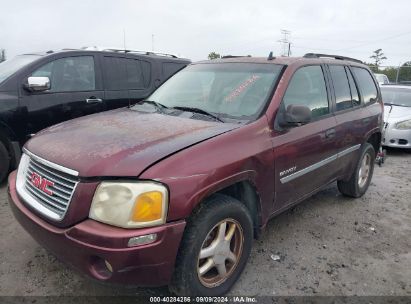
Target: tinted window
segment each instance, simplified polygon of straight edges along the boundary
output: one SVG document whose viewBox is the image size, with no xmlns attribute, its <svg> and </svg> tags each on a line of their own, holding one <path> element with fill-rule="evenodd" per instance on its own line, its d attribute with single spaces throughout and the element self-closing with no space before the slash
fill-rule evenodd
<svg viewBox="0 0 411 304">
<path fill-rule="evenodd" d="M 144 61 L 140 61 L 141 63 L 142 70 L 144 81 L 144 87 L 149 87 L 151 82 L 151 66 L 150 62 Z"/>
<path fill-rule="evenodd" d="M 344 66 L 329 66 L 333 84 L 335 94 L 336 102 L 336 111 L 347 109 L 352 107 L 350 87 L 348 81 Z"/>
<path fill-rule="evenodd" d="M 355 67 L 352 68 L 352 69 L 357 79 L 360 91 L 365 104 L 376 101 L 377 95 L 377 89 L 371 75 L 366 69 Z"/>
<path fill-rule="evenodd" d="M 346 70 L 348 76 L 350 88 L 351 89 L 352 101 L 353 105 L 356 106 L 360 105 L 360 100 L 358 90 L 357 88 L 351 72 L 347 67 Z"/>
<path fill-rule="evenodd" d="M 321 66 L 308 66 L 299 69 L 293 76 L 290 82 L 282 102 L 285 108 L 292 104 L 297 105 L 306 105 L 311 109 L 313 118 L 321 116 L 329 113 L 329 106 L 325 82 L 323 72 Z"/>
<path fill-rule="evenodd" d="M 131 59 L 124 59 L 126 60 L 127 72 L 127 76 L 128 88 L 133 89 L 140 89 L 144 87 L 144 82 L 141 65 L 139 60 Z"/>
<path fill-rule="evenodd" d="M 162 69 L 163 77 L 166 79 L 173 75 L 174 74 L 185 66 L 185 64 L 176 63 L 166 62 L 167 63 L 163 63 Z"/>
<path fill-rule="evenodd" d="M 141 89 L 148 86 L 147 82 L 143 76 L 143 71 L 142 64 L 139 60 L 127 58 L 117 57 L 111 57 L 107 56 L 104 57 L 105 69 L 105 76 L 106 88 L 109 90 L 118 90 L 137 89 Z M 147 64 L 148 63 L 144 64 L 145 70 L 147 70 Z M 150 73 L 146 71 L 145 74 L 149 74 Z M 148 70 L 150 67 L 148 65 Z"/>
<path fill-rule="evenodd" d="M 77 57 L 70 57 L 58 59 L 44 65 L 32 73 L 32 76 L 36 76 L 49 77 L 51 85 L 49 92 L 85 91 L 95 90 L 95 78 L 94 61 L 93 56 L 79 56 Z"/>
<path fill-rule="evenodd" d="M 107 90 L 123 90 L 127 89 L 127 72 L 125 59 L 120 57 L 104 57 L 105 77 L 105 85 Z"/>
</svg>

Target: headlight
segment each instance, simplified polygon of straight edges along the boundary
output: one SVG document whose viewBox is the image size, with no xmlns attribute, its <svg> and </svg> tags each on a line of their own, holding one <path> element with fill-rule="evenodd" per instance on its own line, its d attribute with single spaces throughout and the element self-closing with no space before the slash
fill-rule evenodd
<svg viewBox="0 0 411 304">
<path fill-rule="evenodd" d="M 120 227 L 127 228 L 147 227 L 158 225 L 165 223 L 166 219 L 168 203 L 168 192 L 165 186 L 152 182 L 145 182 L 102 182 L 98 187 L 94 195 L 90 210 L 89 217 L 97 221 Z"/>
<path fill-rule="evenodd" d="M 411 119 L 409 120 L 403 121 L 396 123 L 395 128 L 398 129 L 411 129 Z"/>
</svg>

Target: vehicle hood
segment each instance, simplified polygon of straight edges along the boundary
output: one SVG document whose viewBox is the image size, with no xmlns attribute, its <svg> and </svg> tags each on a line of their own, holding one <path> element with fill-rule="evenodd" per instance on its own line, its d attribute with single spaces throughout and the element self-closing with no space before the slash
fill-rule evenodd
<svg viewBox="0 0 411 304">
<path fill-rule="evenodd" d="M 392 105 L 384 105 L 384 122 L 395 122 L 407 119 L 411 119 L 411 107 L 407 107 Z"/>
<path fill-rule="evenodd" d="M 133 177 L 139 176 L 146 168 L 164 158 L 178 151 L 205 140 L 239 127 L 241 125 L 235 124 L 223 123 L 170 116 L 157 113 L 146 113 L 124 108 L 79 118 L 50 127 L 37 134 L 25 145 L 28 150 L 38 156 L 52 162 L 79 172 L 79 176 L 86 177 L 104 176 Z"/>
</svg>

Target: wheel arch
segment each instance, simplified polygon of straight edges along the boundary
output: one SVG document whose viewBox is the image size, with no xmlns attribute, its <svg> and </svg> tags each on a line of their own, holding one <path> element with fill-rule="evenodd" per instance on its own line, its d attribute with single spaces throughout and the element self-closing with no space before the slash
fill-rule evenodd
<svg viewBox="0 0 411 304">
<path fill-rule="evenodd" d="M 381 141 L 382 135 L 380 131 L 375 131 L 377 132 L 374 132 L 369 135 L 368 136 L 366 142 L 371 144 L 374 147 L 375 153 L 376 156 L 378 152 L 381 145 Z"/>
<path fill-rule="evenodd" d="M 214 194 L 221 194 L 229 196 L 239 201 L 246 206 L 249 211 L 253 221 L 254 233 L 254 237 L 258 238 L 261 232 L 262 226 L 262 210 L 261 212 L 262 202 L 258 189 L 252 178 L 254 171 L 246 171 L 230 178 L 213 184 L 200 195 L 196 195 L 197 198 L 191 212 L 193 214 L 202 204 L 207 203 L 207 199 Z"/>
<path fill-rule="evenodd" d="M 16 162 L 15 159 L 16 155 L 15 150 L 13 146 L 13 142 L 17 142 L 17 138 L 14 133 L 11 129 L 7 124 L 0 120 L 0 142 L 4 145 L 8 152 L 11 160 L 11 166 L 14 167 L 16 166 Z"/>
</svg>

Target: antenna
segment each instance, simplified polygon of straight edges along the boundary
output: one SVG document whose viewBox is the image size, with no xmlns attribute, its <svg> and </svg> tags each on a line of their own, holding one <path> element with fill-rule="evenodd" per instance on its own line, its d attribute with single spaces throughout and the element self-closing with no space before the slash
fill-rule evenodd
<svg viewBox="0 0 411 304">
<path fill-rule="evenodd" d="M 123 29 L 123 42 L 124 50 L 128 49 L 126 47 L 126 32 L 124 28 Z"/>
<path fill-rule="evenodd" d="M 154 34 L 152 34 L 152 52 L 154 52 Z"/>
<path fill-rule="evenodd" d="M 276 58 L 273 56 L 273 54 L 272 50 L 269 54 L 268 58 L 266 59 L 268 60 L 272 60 Z"/>
</svg>

